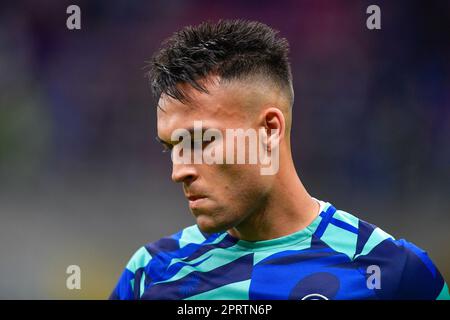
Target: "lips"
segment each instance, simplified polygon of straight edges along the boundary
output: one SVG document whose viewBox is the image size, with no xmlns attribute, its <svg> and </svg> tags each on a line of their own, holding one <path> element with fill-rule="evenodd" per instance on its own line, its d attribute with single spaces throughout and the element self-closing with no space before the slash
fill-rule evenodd
<svg viewBox="0 0 450 320">
<path fill-rule="evenodd" d="M 201 195 L 190 195 L 186 197 L 188 198 L 187 199 L 190 201 L 195 201 L 199 199 L 205 198 L 205 196 Z"/>
<path fill-rule="evenodd" d="M 186 194 L 186 198 L 188 199 L 190 209 L 193 210 L 198 210 L 206 205 L 205 204 L 205 203 L 207 199 L 207 196 L 199 194 Z"/>
</svg>

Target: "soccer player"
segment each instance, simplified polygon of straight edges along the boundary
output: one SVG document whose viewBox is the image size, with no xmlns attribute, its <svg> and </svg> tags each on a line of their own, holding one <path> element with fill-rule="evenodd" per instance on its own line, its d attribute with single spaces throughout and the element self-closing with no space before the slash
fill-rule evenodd
<svg viewBox="0 0 450 320">
<path fill-rule="evenodd" d="M 448 288 L 442 276 L 424 251 L 408 241 L 395 239 L 379 228 L 308 194 L 297 174 L 292 158 L 290 135 L 294 97 L 288 53 L 288 42 L 263 23 L 234 20 L 187 27 L 173 35 L 152 58 L 149 74 L 151 86 L 158 99 L 157 115 L 158 139 L 174 155 L 188 154 L 184 140 L 174 139 L 174 132 L 180 129 L 192 133 L 195 122 L 201 121 L 203 131 L 213 129 L 226 136 L 227 129 L 262 130 L 264 139 L 258 139 L 258 146 L 270 156 L 277 152 L 278 169 L 269 174 L 262 174 L 263 163 L 193 162 L 173 161 L 172 180 L 181 183 L 196 223 L 174 234 L 143 246 L 131 258 L 111 295 L 111 299 L 387 299 L 449 299 Z M 219 149 L 226 144 L 220 136 L 197 141 L 189 143 L 193 152 L 213 150 L 224 159 L 238 147 Z"/>
</svg>

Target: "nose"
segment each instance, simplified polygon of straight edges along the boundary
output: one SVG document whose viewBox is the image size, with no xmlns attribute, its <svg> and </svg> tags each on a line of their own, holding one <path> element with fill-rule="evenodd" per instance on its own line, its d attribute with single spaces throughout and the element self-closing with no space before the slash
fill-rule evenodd
<svg viewBox="0 0 450 320">
<path fill-rule="evenodd" d="M 171 177 L 173 181 L 178 183 L 181 182 L 190 183 L 194 181 L 198 176 L 198 175 L 197 171 L 195 167 L 191 165 L 181 164 L 173 164 L 172 173 L 172 177 Z"/>
</svg>

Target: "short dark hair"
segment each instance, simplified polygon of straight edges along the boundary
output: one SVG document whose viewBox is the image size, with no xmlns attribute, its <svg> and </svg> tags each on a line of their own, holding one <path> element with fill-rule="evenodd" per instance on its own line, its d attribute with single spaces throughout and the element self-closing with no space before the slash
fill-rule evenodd
<svg viewBox="0 0 450 320">
<path fill-rule="evenodd" d="M 185 82 L 198 90 L 207 93 L 206 87 L 197 81 L 213 73 L 225 80 L 241 79 L 251 75 L 262 75 L 267 77 L 280 87 L 285 88 L 292 94 L 292 79 L 291 70 L 288 58 L 289 46 L 286 39 L 278 37 L 278 32 L 263 23 L 253 21 L 237 20 L 222 20 L 216 23 L 206 21 L 197 26 L 188 26 L 177 32 L 163 42 L 161 49 L 153 56 L 149 66 L 148 76 L 153 93 L 158 100 L 162 93 L 183 102 L 189 99 L 177 85 Z"/>
</svg>

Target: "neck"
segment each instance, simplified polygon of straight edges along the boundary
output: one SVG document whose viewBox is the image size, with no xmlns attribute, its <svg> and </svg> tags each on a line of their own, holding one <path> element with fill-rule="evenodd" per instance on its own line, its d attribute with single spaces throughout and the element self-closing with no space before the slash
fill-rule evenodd
<svg viewBox="0 0 450 320">
<path fill-rule="evenodd" d="M 228 230 L 231 235 L 242 240 L 251 241 L 256 241 L 267 240 L 285 236 L 303 229 L 309 225 L 318 215 L 320 206 L 308 193 L 300 180 L 294 166 L 292 159 L 285 164 L 287 165 L 281 165 L 273 187 L 267 199 L 266 205 L 258 211 L 252 214 L 236 227 Z"/>
</svg>

